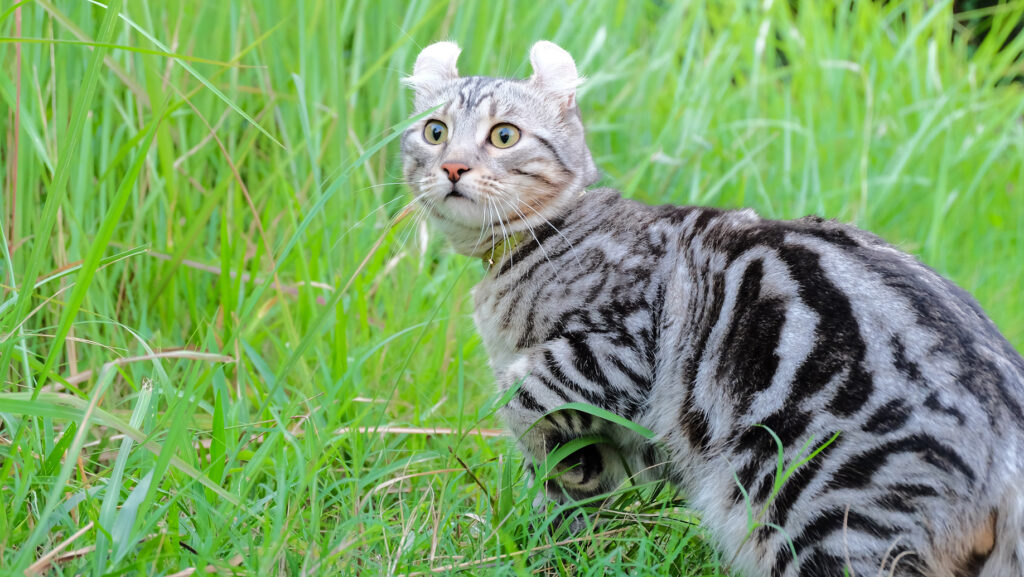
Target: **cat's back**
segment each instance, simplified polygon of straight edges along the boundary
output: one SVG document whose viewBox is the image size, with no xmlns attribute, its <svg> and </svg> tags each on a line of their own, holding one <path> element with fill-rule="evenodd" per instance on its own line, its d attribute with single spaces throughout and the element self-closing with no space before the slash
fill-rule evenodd
<svg viewBox="0 0 1024 577">
<path fill-rule="evenodd" d="M 977 437 L 983 446 L 994 442 L 997 434 L 1006 434 L 1024 449 L 1024 361 L 971 295 L 913 257 L 872 234 L 835 221 L 813 217 L 784 221 L 761 219 L 744 210 L 738 214 L 711 210 L 690 216 L 682 239 L 688 277 L 696 270 L 713 296 L 719 282 L 721 298 L 702 299 L 711 310 L 699 311 L 717 357 L 716 380 L 733 380 L 740 408 L 747 409 L 755 397 L 772 389 L 776 400 L 765 404 L 778 407 L 779 393 L 785 393 L 784 406 L 795 410 L 817 397 L 827 416 L 858 420 L 863 431 L 888 434 L 915 420 L 928 421 L 941 436 Z"/>
<path fill-rule="evenodd" d="M 843 353 L 846 360 L 878 365 L 888 364 L 896 369 L 899 382 L 918 383 L 930 390 L 951 392 L 957 389 L 974 394 L 986 410 L 989 420 L 1013 422 L 1024 431 L 1024 360 L 994 325 L 974 297 L 915 258 L 875 235 L 843 223 L 814 216 L 793 220 L 773 220 L 751 217 L 751 211 L 741 211 L 745 218 L 730 217 L 730 213 L 712 211 L 702 227 L 698 218 L 687 241 L 688 249 L 704 255 L 697 257 L 710 268 L 743 273 L 737 303 L 752 306 L 786 295 L 792 306 L 808 307 L 816 329 L 809 334 L 815 342 L 826 341 L 831 350 Z"/>
</svg>

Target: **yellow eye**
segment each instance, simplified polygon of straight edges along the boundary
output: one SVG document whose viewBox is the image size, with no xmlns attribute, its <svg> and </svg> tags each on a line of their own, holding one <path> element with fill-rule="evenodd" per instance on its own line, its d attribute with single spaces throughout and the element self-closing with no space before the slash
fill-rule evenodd
<svg viewBox="0 0 1024 577">
<path fill-rule="evenodd" d="M 424 132 L 424 137 L 427 142 L 431 144 L 440 144 L 447 139 L 448 130 L 445 124 L 436 120 L 431 120 L 426 124 Z"/>
<path fill-rule="evenodd" d="M 493 145 L 498 148 L 508 148 L 516 144 L 520 137 L 520 130 L 511 124 L 504 123 L 496 125 L 493 129 L 490 136 L 490 140 Z"/>
</svg>

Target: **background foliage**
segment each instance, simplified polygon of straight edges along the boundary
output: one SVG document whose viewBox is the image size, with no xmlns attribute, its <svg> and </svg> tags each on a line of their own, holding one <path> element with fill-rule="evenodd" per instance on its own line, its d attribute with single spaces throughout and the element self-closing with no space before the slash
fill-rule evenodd
<svg viewBox="0 0 1024 577">
<path fill-rule="evenodd" d="M 380 2 L 371 0 L 87 1 L 28 0 L 0 8 L 0 159 L 4 168 L 0 212 L 0 570 L 47 570 L 54 574 L 165 574 L 207 567 L 246 573 L 414 574 L 418 572 L 575 575 L 660 572 L 693 575 L 725 574 L 730 560 L 716 557 L 684 501 L 661 487 L 623 488 L 607 506 L 607 522 L 575 538 L 552 527 L 557 511 L 532 513 L 518 457 L 506 439 L 490 436 L 496 403 L 484 352 L 471 326 L 469 290 L 482 272 L 478 263 L 452 254 L 417 215 L 391 226 L 408 200 L 394 136 L 410 113 L 410 96 L 398 86 L 422 46 L 447 37 L 462 44 L 462 73 L 527 76 L 527 48 L 538 39 L 553 39 L 571 51 L 588 81 L 579 95 L 589 140 L 607 183 L 643 201 L 754 208 L 766 216 L 785 218 L 814 213 L 856 223 L 898 244 L 973 292 L 1018 349 L 1024 346 L 1024 92 L 1020 83 L 1023 3 L 940 2 L 631 2 L 614 0 L 529 2 Z"/>
</svg>

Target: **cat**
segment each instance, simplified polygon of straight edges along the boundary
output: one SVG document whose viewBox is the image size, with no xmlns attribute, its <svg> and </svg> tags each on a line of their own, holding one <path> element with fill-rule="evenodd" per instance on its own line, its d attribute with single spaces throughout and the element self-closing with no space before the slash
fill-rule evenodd
<svg viewBox="0 0 1024 577">
<path fill-rule="evenodd" d="M 747 576 L 895 575 L 1021 577 L 1024 571 L 1024 361 L 967 292 L 878 237 L 848 225 L 815 217 L 786 221 L 763 220 L 751 210 L 643 205 L 608 189 L 589 189 L 600 177 L 587 145 L 576 95 L 581 79 L 569 52 L 543 40 L 531 48 L 532 78 L 523 80 L 458 75 L 458 46 L 442 41 L 423 49 L 405 83 L 413 89 L 415 114 L 431 111 L 401 135 L 404 175 L 422 208 L 459 253 L 483 259 L 487 272 L 474 290 L 475 319 L 500 390 L 512 398 L 500 412 L 528 462 L 537 465 L 557 446 L 588 435 L 603 435 L 605 442 L 584 447 L 566 459 L 545 486 L 546 497 L 562 503 L 594 497 L 615 489 L 628 478 L 667 479 L 682 489 L 732 569 Z M 571 402 L 602 408 L 653 431 L 653 440 L 581 410 L 551 412 Z M 787 466 L 821 450 L 776 489 L 777 444 L 782 443 Z M 747 510 L 766 513 L 753 532 Z"/>
</svg>

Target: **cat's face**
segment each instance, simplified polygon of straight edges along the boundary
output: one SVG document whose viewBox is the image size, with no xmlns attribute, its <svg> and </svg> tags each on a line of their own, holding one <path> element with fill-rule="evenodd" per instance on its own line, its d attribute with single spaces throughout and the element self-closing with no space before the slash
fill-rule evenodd
<svg viewBox="0 0 1024 577">
<path fill-rule="evenodd" d="M 418 56 L 413 75 L 404 81 L 415 90 L 415 113 L 439 107 L 407 130 L 402 137 L 405 179 L 430 216 L 439 224 L 459 252 L 476 255 L 489 251 L 497 239 L 543 225 L 586 187 L 600 177 L 584 140 L 584 132 L 576 102 L 576 86 L 581 82 L 570 54 L 551 42 L 538 42 L 530 52 L 534 74 L 528 81 L 483 77 L 460 77 L 455 67 L 459 49 L 454 43 L 442 42 L 426 47 Z"/>
</svg>

